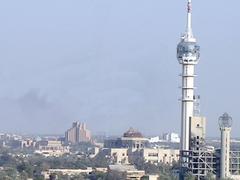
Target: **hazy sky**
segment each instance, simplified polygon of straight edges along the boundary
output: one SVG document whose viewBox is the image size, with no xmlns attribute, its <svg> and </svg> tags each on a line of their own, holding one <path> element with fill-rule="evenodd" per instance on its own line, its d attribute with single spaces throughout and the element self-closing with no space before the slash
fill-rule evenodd
<svg viewBox="0 0 240 180">
<path fill-rule="evenodd" d="M 0 0 L 0 132 L 52 133 L 63 133 L 75 121 L 86 122 L 89 129 L 96 133 L 101 132 L 121 134 L 131 126 L 140 130 L 145 134 L 158 134 L 171 131 L 180 132 L 180 88 L 180 76 L 181 68 L 176 58 L 176 46 L 179 41 L 180 34 L 185 31 L 186 15 L 185 10 L 186 0 L 58 0 L 43 0 L 39 1 L 27 0 Z M 201 59 L 197 69 L 197 93 L 201 95 L 201 114 L 207 117 L 207 136 L 219 136 L 218 123 L 218 117 L 226 111 L 233 117 L 233 136 L 239 136 L 240 118 L 240 61 L 239 57 L 240 47 L 240 21 L 239 0 L 193 0 L 193 30 L 201 48 Z"/>
</svg>

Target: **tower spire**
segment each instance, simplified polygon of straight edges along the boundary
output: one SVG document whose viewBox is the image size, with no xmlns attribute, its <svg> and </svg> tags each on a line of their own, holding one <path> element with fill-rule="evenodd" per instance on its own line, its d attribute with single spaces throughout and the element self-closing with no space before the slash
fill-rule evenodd
<svg viewBox="0 0 240 180">
<path fill-rule="evenodd" d="M 192 27 L 192 0 L 188 0 L 187 7 L 187 22 L 186 35 L 185 35 L 187 39 L 191 39 L 193 38 Z"/>
</svg>

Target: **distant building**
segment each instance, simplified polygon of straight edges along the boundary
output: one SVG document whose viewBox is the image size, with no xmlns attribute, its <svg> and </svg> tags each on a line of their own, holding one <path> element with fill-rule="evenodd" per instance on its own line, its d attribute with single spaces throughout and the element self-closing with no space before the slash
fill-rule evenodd
<svg viewBox="0 0 240 180">
<path fill-rule="evenodd" d="M 144 137 L 141 133 L 131 128 L 128 131 L 123 134 L 123 137 L 115 139 L 107 140 L 104 143 L 104 147 L 103 151 L 105 155 L 110 157 L 111 159 L 111 163 L 114 164 L 123 164 L 121 165 L 133 164 L 139 160 L 143 160 L 145 162 L 155 163 L 159 163 L 172 164 L 179 161 L 179 150 L 162 148 L 155 148 L 157 147 L 152 148 L 149 144 L 148 139 Z M 159 139 L 154 139 L 157 140 Z"/>
<path fill-rule="evenodd" d="M 180 143 L 180 138 L 178 134 L 176 133 L 167 133 L 163 135 L 163 140 L 173 143 Z"/>
<path fill-rule="evenodd" d="M 179 150 L 171 149 L 155 148 L 145 148 L 141 150 L 140 149 L 138 157 L 135 154 L 135 157 L 143 159 L 145 162 L 149 162 L 155 164 L 162 163 L 171 165 L 179 161 Z"/>
<path fill-rule="evenodd" d="M 150 143 L 157 143 L 162 141 L 162 138 L 161 140 L 159 136 L 154 136 L 156 137 L 151 137 L 149 140 Z"/>
<path fill-rule="evenodd" d="M 36 144 L 36 141 L 31 139 L 25 139 L 27 140 L 22 140 L 21 143 L 21 148 L 35 148 Z"/>
<path fill-rule="evenodd" d="M 67 146 L 63 146 L 61 142 L 62 141 L 40 141 L 36 143 L 37 150 L 34 152 L 37 154 L 41 154 L 45 156 L 57 156 L 55 157 L 61 156 L 67 153 L 69 153 L 69 148 Z"/>
<path fill-rule="evenodd" d="M 74 122 L 72 125 L 72 127 L 66 131 L 65 136 L 65 141 L 66 143 L 75 144 L 82 142 L 90 142 L 92 141 L 91 136 L 91 132 L 86 128 L 86 124 L 84 123 Z"/>
<path fill-rule="evenodd" d="M 108 173 L 111 179 L 111 177 L 127 180 L 131 180 L 133 179 L 135 180 L 139 180 L 145 175 L 145 171 L 141 170 L 137 170 L 134 166 L 130 165 L 109 165 L 108 169 Z"/>
<path fill-rule="evenodd" d="M 137 149 L 141 149 L 147 146 L 148 140 L 147 138 L 143 137 L 143 135 L 139 132 L 138 131 L 133 129 L 134 128 L 130 128 L 128 131 L 123 134 L 123 137 L 115 139 L 105 140 L 104 143 L 104 148 L 126 148 Z"/>
<path fill-rule="evenodd" d="M 102 153 L 106 156 L 111 158 L 111 163 L 114 164 L 129 164 L 129 151 L 131 151 L 127 148 L 106 148 L 102 150 Z"/>
<path fill-rule="evenodd" d="M 44 177 L 45 180 L 50 180 L 51 178 L 49 177 L 53 174 L 57 174 L 59 173 L 64 175 L 75 176 L 82 174 L 89 174 L 93 172 L 93 171 L 92 167 L 87 167 L 87 169 L 49 169 L 45 171 L 42 171 L 41 173 Z"/>
</svg>

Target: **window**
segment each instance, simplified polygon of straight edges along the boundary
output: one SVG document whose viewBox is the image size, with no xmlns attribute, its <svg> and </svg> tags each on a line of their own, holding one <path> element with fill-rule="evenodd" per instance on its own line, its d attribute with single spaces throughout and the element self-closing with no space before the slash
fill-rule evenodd
<svg viewBox="0 0 240 180">
<path fill-rule="evenodd" d="M 148 153 L 148 156 L 151 157 L 157 157 L 158 155 L 158 153 Z"/>
</svg>

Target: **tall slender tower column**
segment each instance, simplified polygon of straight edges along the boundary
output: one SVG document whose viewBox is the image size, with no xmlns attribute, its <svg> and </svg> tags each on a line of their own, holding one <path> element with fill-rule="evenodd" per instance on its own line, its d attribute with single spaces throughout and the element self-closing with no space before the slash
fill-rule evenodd
<svg viewBox="0 0 240 180">
<path fill-rule="evenodd" d="M 187 25 L 185 34 L 182 36 L 180 42 L 177 47 L 177 58 L 179 62 L 182 66 L 182 75 L 181 73 L 182 80 L 182 84 L 181 113 L 181 149 L 179 150 L 189 150 L 190 146 L 189 144 L 190 142 L 190 125 L 189 121 L 191 116 L 193 116 L 194 106 L 194 91 L 195 65 L 198 63 L 200 55 L 200 48 L 197 44 L 197 42 L 193 35 L 192 30 L 192 1 L 188 0 L 187 5 Z"/>
<path fill-rule="evenodd" d="M 229 171 L 229 167 L 230 147 L 230 135 L 232 123 L 232 118 L 226 113 L 224 113 L 219 119 L 219 125 L 221 133 L 221 150 L 220 167 L 220 179 L 230 178 L 229 177 L 230 173 Z"/>
</svg>

